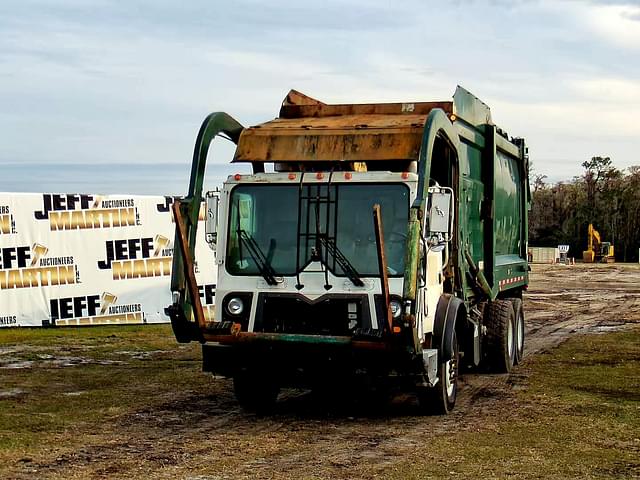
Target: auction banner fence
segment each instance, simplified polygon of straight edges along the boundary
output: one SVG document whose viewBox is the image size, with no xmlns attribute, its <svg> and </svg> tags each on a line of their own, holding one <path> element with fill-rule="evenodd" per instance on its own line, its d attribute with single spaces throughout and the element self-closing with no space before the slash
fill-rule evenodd
<svg viewBox="0 0 640 480">
<path fill-rule="evenodd" d="M 173 197 L 120 195 L 56 194 L 30 194 L 0 193 L 0 327 L 23 326 L 48 326 L 161 323 L 170 321 L 163 310 L 171 301 L 170 282 L 175 226 L 171 209 Z M 206 318 L 213 318 L 217 269 L 213 252 L 204 240 L 204 209 L 203 205 L 196 251 L 196 274 Z"/>
</svg>

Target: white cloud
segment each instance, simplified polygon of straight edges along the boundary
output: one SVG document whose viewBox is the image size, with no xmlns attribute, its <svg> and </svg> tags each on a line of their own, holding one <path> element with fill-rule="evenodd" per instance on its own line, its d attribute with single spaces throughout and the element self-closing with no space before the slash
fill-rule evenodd
<svg viewBox="0 0 640 480">
<path fill-rule="evenodd" d="M 595 5 L 586 9 L 585 14 L 587 23 L 595 33 L 605 40 L 609 41 L 618 46 L 636 50 L 640 50 L 640 6 L 628 5 Z"/>
<path fill-rule="evenodd" d="M 640 111 L 640 83 L 626 78 L 604 77 L 599 78 L 584 78 L 571 81 L 570 85 L 576 93 L 586 99 L 592 100 L 596 104 L 622 104 L 627 107 L 624 110 L 637 112 Z M 617 109 L 621 105 L 616 105 Z"/>
</svg>

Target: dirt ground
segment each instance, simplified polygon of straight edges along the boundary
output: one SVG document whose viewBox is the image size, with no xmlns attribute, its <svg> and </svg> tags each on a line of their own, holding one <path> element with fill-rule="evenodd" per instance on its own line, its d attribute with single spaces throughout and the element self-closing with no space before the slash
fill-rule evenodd
<svg viewBox="0 0 640 480">
<path fill-rule="evenodd" d="M 542 417 L 537 408 L 541 402 L 554 402 L 542 393 L 535 397 L 520 395 L 529 388 L 531 365 L 569 338 L 579 335 L 628 329 L 640 324 L 640 266 L 615 264 L 566 266 L 534 265 L 529 289 L 525 298 L 526 324 L 525 361 L 509 375 L 467 374 L 463 378 L 455 411 L 446 417 L 421 417 L 413 399 L 402 395 L 365 412 L 355 405 L 345 407 L 305 392 L 285 391 L 281 396 L 275 414 L 263 417 L 243 412 L 233 398 L 231 381 L 199 374 L 197 346 L 170 345 L 140 355 L 139 362 L 172 357 L 174 362 L 188 362 L 187 371 L 195 380 L 175 388 L 154 377 L 159 388 L 144 388 L 149 379 L 130 374 L 122 380 L 136 393 L 129 404 L 115 405 L 97 421 L 66 421 L 48 433 L 49 445 L 27 444 L 0 455 L 0 472 L 4 478 L 180 478 L 196 480 L 232 478 L 418 478 L 455 476 L 472 479 L 482 468 L 488 478 L 563 477 L 563 470 L 536 470 L 535 464 L 547 462 L 548 451 L 562 450 L 561 444 L 547 450 L 512 429 L 508 422 L 522 422 L 523 430 L 544 436 L 553 425 L 553 417 Z M 640 455 L 640 433 L 635 432 L 614 448 Z M 640 464 L 627 461 L 618 473 L 610 473 L 611 477 L 640 475 Z M 124 353 L 102 356 L 98 367 L 107 370 L 111 361 L 115 366 Z M 65 368 L 54 358 L 45 358 L 51 371 Z M 513 446 L 499 458 L 494 457 L 501 449 L 501 441 Z M 584 470 L 569 470 L 588 477 L 591 471 L 585 463 Z M 81 361 L 66 370 L 84 368 Z M 0 383 L 7 371 L 0 369 Z M 523 456 L 531 463 L 522 467 Z M 19 390 L 23 387 L 14 383 L 11 388 Z"/>
</svg>

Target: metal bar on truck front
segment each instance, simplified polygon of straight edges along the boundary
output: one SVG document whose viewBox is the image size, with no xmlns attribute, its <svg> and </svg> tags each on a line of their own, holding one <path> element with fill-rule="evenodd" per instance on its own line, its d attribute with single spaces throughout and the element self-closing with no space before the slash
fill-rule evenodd
<svg viewBox="0 0 640 480">
<path fill-rule="evenodd" d="M 176 199 L 172 205 L 176 228 L 176 236 L 183 259 L 184 271 L 186 279 L 186 286 L 188 290 L 192 306 L 192 310 L 194 314 L 197 324 L 201 330 L 206 330 L 206 321 L 204 317 L 203 309 L 201 304 L 199 292 L 195 276 L 193 259 L 189 251 L 189 245 L 187 237 L 185 222 L 180 209 L 181 201 Z"/>
<path fill-rule="evenodd" d="M 349 336 L 336 336 L 293 334 L 250 332 L 239 332 L 235 334 L 218 334 L 206 332 L 202 336 L 207 343 L 218 343 L 224 345 L 235 345 L 257 343 L 274 344 L 272 343 L 297 345 L 298 344 L 311 345 L 316 345 L 322 347 L 352 347 L 359 350 L 368 350 L 391 351 L 395 348 L 389 342 L 356 340 Z"/>
<path fill-rule="evenodd" d="M 390 333 L 393 333 L 392 315 L 391 311 L 390 302 L 389 284 L 388 277 L 387 262 L 384 245 L 383 227 L 381 215 L 381 209 L 379 204 L 375 204 L 373 208 L 373 217 L 376 240 L 377 253 L 380 275 L 382 293 L 383 297 L 386 320 L 388 328 Z"/>
</svg>

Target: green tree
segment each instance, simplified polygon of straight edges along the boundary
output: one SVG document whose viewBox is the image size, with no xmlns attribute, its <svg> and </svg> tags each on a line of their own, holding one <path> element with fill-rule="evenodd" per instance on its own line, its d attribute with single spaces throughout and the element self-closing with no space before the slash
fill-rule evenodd
<svg viewBox="0 0 640 480">
<path fill-rule="evenodd" d="M 630 167 L 625 173 L 612 166 L 611 158 L 598 156 L 582 163 L 585 173 L 567 182 L 563 182 L 553 185 L 547 184 L 545 175 L 539 174 L 532 176 L 532 207 L 529 217 L 529 229 L 530 245 L 539 246 L 556 246 L 560 244 L 570 244 L 572 254 L 579 258 L 586 247 L 588 223 L 592 223 L 600 231 L 603 241 L 610 241 L 615 247 L 616 258 L 620 261 L 637 261 L 640 244 L 640 166 Z"/>
</svg>

